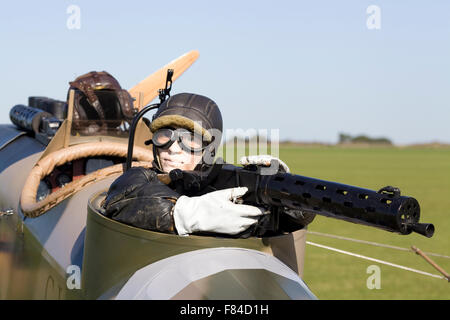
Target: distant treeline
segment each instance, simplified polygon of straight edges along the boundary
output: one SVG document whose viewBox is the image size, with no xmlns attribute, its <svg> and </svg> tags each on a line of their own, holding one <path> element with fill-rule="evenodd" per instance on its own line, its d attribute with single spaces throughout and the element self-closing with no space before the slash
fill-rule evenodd
<svg viewBox="0 0 450 320">
<path fill-rule="evenodd" d="M 224 142 L 224 144 L 235 145 L 241 143 L 245 143 L 247 146 L 252 143 L 256 144 L 259 143 L 267 143 L 268 149 L 275 142 L 281 145 L 304 146 L 330 147 L 335 145 L 340 146 L 363 146 L 361 147 L 370 146 L 395 146 L 391 140 L 385 137 L 373 138 L 363 134 L 354 136 L 343 133 L 339 133 L 337 143 L 333 143 L 317 141 L 286 140 L 276 141 L 272 141 L 265 135 L 259 135 L 257 134 L 250 137 L 241 136 L 243 137 L 232 136 Z M 409 144 L 404 146 L 423 148 L 450 148 L 450 144 L 434 141 L 435 142 Z"/>
<path fill-rule="evenodd" d="M 392 141 L 387 138 L 383 137 L 378 138 L 374 138 L 364 135 L 351 136 L 351 135 L 343 133 L 339 133 L 339 144 L 381 144 L 392 145 Z"/>
<path fill-rule="evenodd" d="M 250 137 L 244 136 L 245 137 L 240 137 L 234 136 L 228 139 L 225 143 L 230 144 L 235 144 L 239 142 L 251 143 L 264 143 L 264 142 L 269 144 L 272 142 L 271 141 L 267 136 L 263 135 L 254 135 Z"/>
<path fill-rule="evenodd" d="M 338 144 L 371 144 L 375 145 L 377 144 L 390 145 L 394 145 L 390 139 L 383 137 L 377 138 L 373 138 L 366 135 L 362 135 L 352 136 L 348 134 L 343 133 L 339 133 L 339 137 Z M 228 139 L 224 144 L 235 144 L 240 142 L 248 144 L 249 143 L 265 143 L 270 144 L 271 140 L 267 136 L 259 135 L 258 134 L 250 137 L 240 137 L 234 136 Z M 283 140 L 279 142 L 282 144 L 301 144 L 326 145 L 331 145 L 328 143 L 324 143 L 317 141 L 313 142 L 299 141 Z"/>
</svg>

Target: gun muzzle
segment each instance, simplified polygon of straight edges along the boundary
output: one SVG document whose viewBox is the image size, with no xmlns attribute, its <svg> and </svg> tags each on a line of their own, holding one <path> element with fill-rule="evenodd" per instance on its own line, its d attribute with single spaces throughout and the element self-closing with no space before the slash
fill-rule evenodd
<svg viewBox="0 0 450 320">
<path fill-rule="evenodd" d="M 418 233 L 427 237 L 430 238 L 433 236 L 435 230 L 433 224 L 425 223 L 415 223 L 411 225 L 411 230 L 414 232 Z"/>
</svg>

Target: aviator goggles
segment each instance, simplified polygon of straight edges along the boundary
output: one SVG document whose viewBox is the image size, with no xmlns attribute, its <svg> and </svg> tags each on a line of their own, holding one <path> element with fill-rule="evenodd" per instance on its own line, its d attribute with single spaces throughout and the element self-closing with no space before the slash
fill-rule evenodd
<svg viewBox="0 0 450 320">
<path fill-rule="evenodd" d="M 163 148 L 169 148 L 177 140 L 180 146 L 180 147 L 186 151 L 191 152 L 200 152 L 204 150 L 207 146 L 207 142 L 203 140 L 201 135 L 187 130 L 183 128 L 174 129 L 168 128 L 163 128 L 158 130 L 153 133 L 152 142 L 156 147 Z"/>
</svg>

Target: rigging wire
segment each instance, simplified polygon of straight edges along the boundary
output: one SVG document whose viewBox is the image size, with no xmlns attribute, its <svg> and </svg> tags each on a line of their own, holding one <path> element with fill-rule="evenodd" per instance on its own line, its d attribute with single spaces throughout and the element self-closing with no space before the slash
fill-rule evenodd
<svg viewBox="0 0 450 320">
<path fill-rule="evenodd" d="M 316 235 L 342 240 L 351 241 L 353 242 L 366 244 L 375 246 L 388 248 L 403 251 L 407 251 L 411 252 L 411 249 L 401 247 L 374 242 L 363 240 L 345 237 L 331 234 L 323 233 L 312 231 L 307 231 L 308 234 Z M 435 253 L 429 252 L 424 252 L 428 255 L 434 256 L 442 258 L 450 259 L 450 256 L 443 255 Z"/>
<path fill-rule="evenodd" d="M 413 272 L 432 277 L 447 280 L 444 276 L 433 274 L 419 270 L 392 263 L 382 260 L 369 257 L 342 250 L 327 246 L 308 241 L 306 241 L 307 244 L 321 248 L 329 250 L 348 255 L 356 257 L 370 261 L 386 265 L 404 270 Z"/>
</svg>

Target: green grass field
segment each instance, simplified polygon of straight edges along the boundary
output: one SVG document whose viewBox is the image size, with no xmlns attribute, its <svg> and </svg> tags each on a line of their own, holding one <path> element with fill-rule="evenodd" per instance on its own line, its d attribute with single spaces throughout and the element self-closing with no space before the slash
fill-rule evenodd
<svg viewBox="0 0 450 320">
<path fill-rule="evenodd" d="M 308 231 L 324 233 L 400 247 L 408 249 L 414 245 L 423 251 L 450 256 L 450 149 L 381 147 L 365 148 L 279 146 L 280 159 L 287 163 L 293 173 L 362 187 L 375 190 L 387 185 L 400 187 L 402 194 L 415 197 L 421 205 L 421 222 L 434 223 L 436 230 L 432 239 L 416 234 L 404 236 L 368 227 L 319 216 L 309 226 Z M 450 299 L 450 285 L 447 281 L 382 264 L 334 252 L 307 244 L 303 279 L 319 299 Z M 441 275 L 422 258 L 411 251 L 404 251 L 332 238 L 314 234 L 308 234 L 307 241 L 343 250 L 438 275 Z M 371 274 L 367 273 L 367 268 L 372 265 L 377 265 L 380 269 L 381 289 L 368 289 L 367 280 Z M 428 256 L 450 273 L 450 258 Z"/>
</svg>

